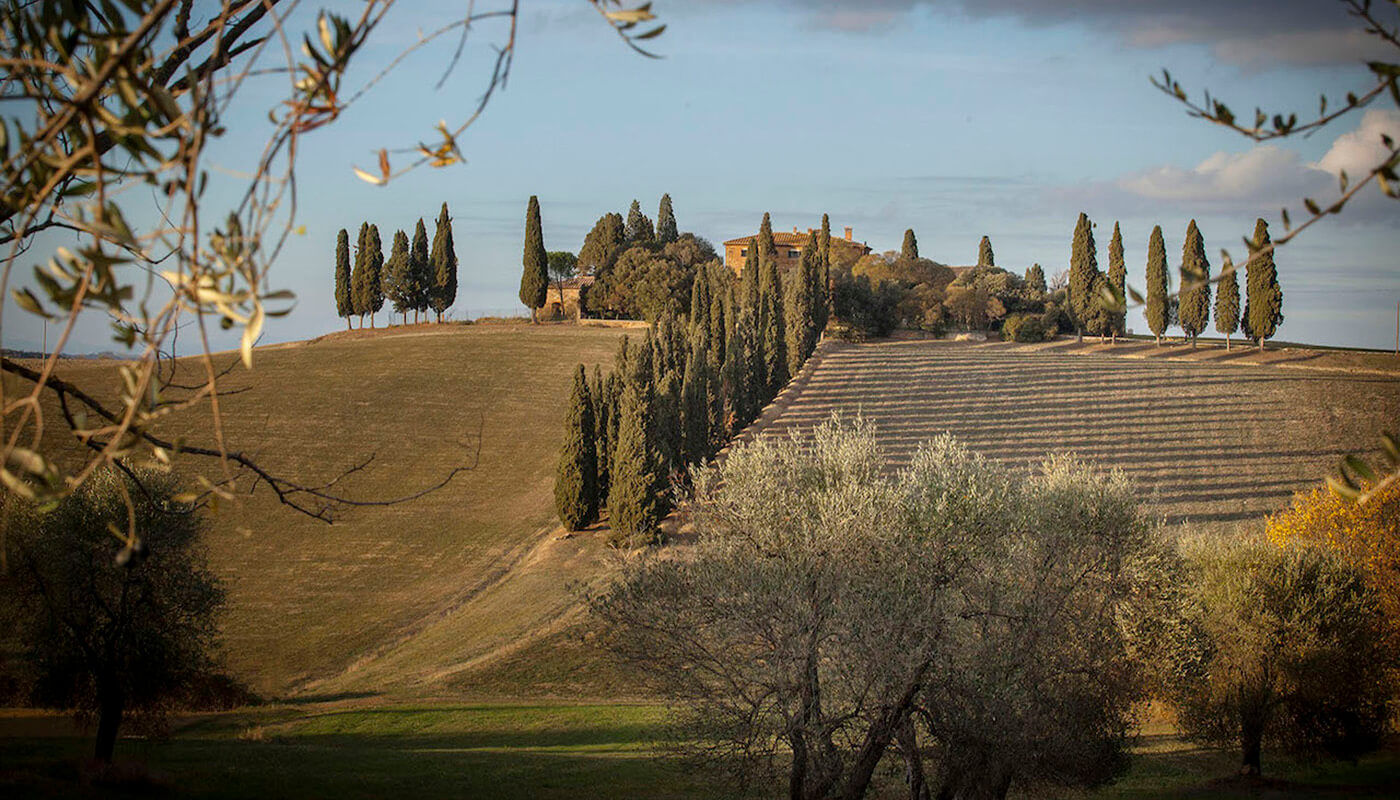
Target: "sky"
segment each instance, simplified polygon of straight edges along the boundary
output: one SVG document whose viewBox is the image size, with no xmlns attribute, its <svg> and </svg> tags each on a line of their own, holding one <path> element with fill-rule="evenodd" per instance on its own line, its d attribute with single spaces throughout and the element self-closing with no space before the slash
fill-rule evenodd
<svg viewBox="0 0 1400 800">
<path fill-rule="evenodd" d="M 1068 267 L 1073 229 L 1080 211 L 1094 220 L 1101 268 L 1115 221 L 1123 231 L 1130 285 L 1142 287 L 1149 233 L 1161 224 L 1172 264 L 1178 264 L 1187 223 L 1197 219 L 1215 273 L 1225 247 L 1238 259 L 1258 217 L 1282 233 L 1281 206 L 1303 220 L 1301 197 L 1334 198 L 1341 169 L 1358 176 L 1374 161 L 1382 131 L 1400 137 L 1400 113 L 1387 97 L 1310 135 L 1260 144 L 1195 118 L 1148 82 L 1165 67 L 1197 99 L 1206 88 L 1247 119 L 1255 106 L 1310 118 L 1324 92 L 1333 103 L 1370 86 L 1366 58 L 1400 59 L 1370 37 L 1332 0 L 1002 0 L 994 4 L 963 0 L 654 0 L 665 33 L 647 44 L 661 59 L 642 58 L 624 45 L 584 0 L 524 0 L 510 82 L 460 141 L 467 163 L 441 169 L 420 169 L 377 187 L 355 177 L 352 167 L 373 168 L 380 146 L 393 150 L 431 139 L 436 122 L 465 120 L 481 92 L 503 29 L 480 25 L 442 87 L 436 86 L 457 45 L 453 37 L 413 53 L 333 124 L 302 138 L 297 165 L 299 235 L 291 236 L 273 269 L 270 287 L 296 293 L 292 313 L 268 323 L 263 343 L 303 339 L 344 328 L 333 307 L 335 233 L 373 221 L 386 244 L 422 217 L 430 230 L 442 202 L 450 207 L 460 267 L 455 319 L 526 313 L 517 299 L 526 204 L 532 194 L 541 200 L 546 248 L 577 251 L 598 216 L 625 211 L 635 197 L 653 219 L 661 193 L 671 194 L 679 226 L 715 242 L 754 233 L 765 210 L 778 231 L 817 226 L 823 213 L 877 251 L 899 248 L 905 228 L 916 231 L 922 256 L 953 265 L 974 263 L 981 236 L 990 236 L 998 265 L 1018 272 L 1037 262 L 1052 276 Z M 1394 347 L 1400 295 L 1396 204 L 1369 188 L 1339 216 L 1324 220 L 1277 252 L 1285 320 L 1275 338 L 1343 346 Z M 230 132 L 210 151 L 215 180 L 204 205 L 228 203 L 271 128 L 265 120 L 283 85 L 270 78 L 249 83 L 225 116 Z M 465 2 L 403 4 L 392 13 L 346 78 L 349 86 L 365 82 L 420 36 L 463 12 Z M 77 330 L 70 352 L 112 350 L 104 320 L 89 320 Z M 37 347 L 38 323 L 7 310 L 6 347 Z M 357 2 L 304 5 L 288 20 L 289 29 L 308 28 L 319 5 L 353 14 Z M 1141 311 L 1133 310 L 1127 326 L 1145 333 Z"/>
</svg>

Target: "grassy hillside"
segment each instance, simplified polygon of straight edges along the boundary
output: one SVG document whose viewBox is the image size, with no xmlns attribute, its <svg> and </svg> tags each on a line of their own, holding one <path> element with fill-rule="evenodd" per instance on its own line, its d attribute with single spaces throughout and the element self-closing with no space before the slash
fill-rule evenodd
<svg viewBox="0 0 1400 800">
<path fill-rule="evenodd" d="M 265 486 L 214 516 L 209 541 L 213 567 L 227 582 L 231 608 L 224 628 L 228 665 L 260 693 L 319 692 L 324 681 L 364 672 L 381 655 L 392 662 L 392 671 L 368 670 L 375 691 L 401 689 L 429 679 L 435 671 L 514 641 L 572 605 L 566 583 L 588 573 L 604 549 L 589 537 L 553 543 L 552 481 L 573 368 L 578 363 L 610 365 L 621 331 L 567 326 L 483 325 L 416 328 L 259 349 L 252 372 L 237 368 L 224 380 L 225 391 L 243 389 L 222 399 L 226 437 L 230 446 L 256 453 L 267 468 L 314 485 L 373 455 L 374 462 L 336 487 L 345 494 L 370 499 L 400 496 L 434 483 L 456 465 L 475 462 L 475 467 L 435 493 L 402 506 L 347 509 L 330 527 L 280 506 Z M 510 567 L 531 559 L 539 563 L 526 585 L 498 585 Z M 62 375 L 112 369 L 110 362 L 65 362 Z M 398 653 L 396 645 L 419 635 L 431 642 L 431 652 Z M 493 592 L 501 597 L 462 616 L 458 610 L 474 596 Z M 206 441 L 197 418 L 177 421 L 195 442 Z M 461 624 L 444 628 L 444 621 L 461 616 Z"/>
<path fill-rule="evenodd" d="M 1379 433 L 1400 418 L 1400 374 L 1359 367 L 1337 370 L 1291 368 L 1300 360 L 1330 365 L 1313 354 L 1267 353 L 1280 363 L 1267 366 L 1195 361 L 1207 351 L 1134 345 L 1091 349 L 1063 341 L 1050 346 L 924 340 L 833 346 L 780 413 L 765 423 L 764 436 L 812 426 L 837 409 L 875 421 L 887 452 L 897 461 L 909 458 L 919 443 L 948 430 L 977 451 L 1013 464 L 1034 465 L 1049 452 L 1073 452 L 1103 468 L 1121 469 L 1138 486 L 1147 511 L 1173 524 L 1186 523 L 1208 530 L 1222 530 L 1239 523 L 1257 525 L 1263 516 L 1285 506 L 1295 492 L 1312 488 L 1348 453 L 1368 453 L 1379 448 Z"/>
</svg>

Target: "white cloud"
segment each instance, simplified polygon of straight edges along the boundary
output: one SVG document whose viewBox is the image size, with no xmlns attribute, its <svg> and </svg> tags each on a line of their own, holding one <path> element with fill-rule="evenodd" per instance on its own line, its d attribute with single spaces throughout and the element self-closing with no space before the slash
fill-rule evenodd
<svg viewBox="0 0 1400 800">
<path fill-rule="evenodd" d="M 1273 145 L 1262 145 L 1238 154 L 1218 152 L 1190 169 L 1167 165 L 1127 176 L 1115 182 L 1117 187 L 1128 194 L 1149 199 L 1188 203 L 1233 204 L 1243 202 L 1277 204 L 1297 199 L 1299 195 L 1314 192 L 1331 183 L 1331 176 L 1320 169 L 1304 163 L 1296 152 Z"/>
<path fill-rule="evenodd" d="M 1352 177 L 1363 176 L 1384 160 L 1388 152 L 1382 141 L 1382 135 L 1388 135 L 1394 140 L 1400 140 L 1400 111 L 1375 109 L 1366 111 L 1357 130 L 1343 134 L 1336 139 L 1328 151 L 1315 166 L 1337 176 L 1343 169 Z"/>
</svg>

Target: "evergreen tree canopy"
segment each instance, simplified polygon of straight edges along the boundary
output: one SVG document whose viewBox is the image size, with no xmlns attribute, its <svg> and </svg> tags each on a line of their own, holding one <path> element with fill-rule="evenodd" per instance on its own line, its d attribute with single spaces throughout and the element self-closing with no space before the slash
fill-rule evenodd
<svg viewBox="0 0 1400 800">
<path fill-rule="evenodd" d="M 760 274 L 757 239 L 750 239 L 749 245 L 746 249 L 745 262 L 740 275 L 740 304 L 758 313 L 758 309 Z"/>
<path fill-rule="evenodd" d="M 335 298 L 338 316 L 348 319 L 354 315 L 354 305 L 351 290 L 351 271 L 348 240 L 348 235 L 346 229 L 340 229 L 337 236 L 335 259 Z"/>
<path fill-rule="evenodd" d="M 1272 337 L 1283 320 L 1282 307 L 1282 293 L 1277 278 L 1277 273 L 1267 223 L 1261 217 L 1257 222 L 1250 249 L 1250 259 L 1246 267 L 1246 307 L 1244 317 L 1246 335 L 1257 342 L 1262 351 L 1265 341 Z"/>
<path fill-rule="evenodd" d="M 615 409 L 616 398 L 612 392 L 615 385 L 612 374 L 605 380 L 600 365 L 595 364 L 593 378 L 590 388 L 590 398 L 593 404 L 595 426 L 594 439 L 597 470 L 595 486 L 596 498 L 600 506 L 606 503 L 609 485 L 609 467 L 611 455 L 611 425 L 610 418 Z"/>
<path fill-rule="evenodd" d="M 612 442 L 612 462 L 610 466 L 610 489 L 607 503 L 613 542 L 620 545 L 638 546 L 654 541 L 661 510 L 658 494 L 664 481 L 652 435 L 655 395 L 648 381 L 624 380 L 618 408 L 616 437 Z"/>
<path fill-rule="evenodd" d="M 820 331 L 817 326 L 819 284 L 820 280 L 819 249 L 815 232 L 811 232 L 802 253 L 798 271 L 791 279 L 786 299 L 786 308 L 788 371 L 790 375 L 796 375 L 815 347 Z"/>
<path fill-rule="evenodd" d="M 385 258 L 383 252 L 382 243 L 377 225 L 370 225 L 369 229 L 368 244 L 369 249 L 366 264 L 367 270 L 364 285 L 366 307 L 371 316 L 382 308 L 384 301 L 384 296 L 382 288 L 382 277 Z"/>
<path fill-rule="evenodd" d="M 519 293 L 519 300 L 531 311 L 533 319 L 535 310 L 544 305 L 548 286 L 547 265 L 547 255 L 543 239 L 539 204 L 537 196 L 532 195 L 529 200 L 527 210 L 522 276 Z"/>
<path fill-rule="evenodd" d="M 828 214 L 823 213 L 818 242 L 821 274 L 820 281 L 820 294 L 818 302 L 819 313 L 817 323 L 818 331 L 824 331 L 830 318 L 831 308 L 831 280 L 830 276 L 831 256 L 831 234 Z"/>
<path fill-rule="evenodd" d="M 1119 224 L 1116 220 L 1108 251 L 1109 265 L 1107 275 L 1109 285 L 1120 306 L 1110 311 L 1110 335 L 1117 336 L 1125 334 L 1126 318 L 1126 268 L 1122 238 Z"/>
<path fill-rule="evenodd" d="M 412 300 L 411 308 L 416 312 L 426 312 L 429 307 L 429 288 L 432 282 L 432 270 L 424 221 L 420 216 L 416 224 L 410 248 L 409 259 L 409 270 L 411 281 L 406 293 Z"/>
<path fill-rule="evenodd" d="M 451 221 L 446 203 L 443 202 L 437 222 L 430 258 L 433 272 L 433 279 L 430 304 L 440 322 L 443 312 L 455 302 L 457 291 L 457 266 Z"/>
<path fill-rule="evenodd" d="M 570 406 L 565 421 L 564 442 L 557 471 L 554 494 L 557 513 L 562 524 L 569 530 L 580 530 L 596 518 L 598 508 L 597 481 L 596 421 L 585 368 L 580 363 L 576 369 Z"/>
<path fill-rule="evenodd" d="M 1048 293 L 1048 287 L 1042 267 L 1037 262 L 1026 270 L 1024 279 L 1028 290 L 1037 295 L 1043 296 Z"/>
<path fill-rule="evenodd" d="M 601 276 L 606 274 L 613 266 L 623 251 L 626 239 L 624 223 L 621 214 L 609 213 L 602 216 L 587 235 L 578 254 L 578 269 L 580 274 Z"/>
<path fill-rule="evenodd" d="M 624 233 L 626 242 L 633 244 L 647 244 L 652 242 L 655 238 L 652 221 L 643 214 L 638 201 L 634 199 L 629 209 Z"/>
<path fill-rule="evenodd" d="M 760 227 L 757 239 L 760 268 L 763 261 L 774 261 L 777 257 L 777 253 L 773 235 L 770 214 L 765 211 Z"/>
<path fill-rule="evenodd" d="M 978 267 L 991 267 L 995 266 L 993 250 L 989 238 L 984 235 L 979 244 Z"/>
<path fill-rule="evenodd" d="M 361 317 L 369 312 L 366 303 L 366 291 L 364 286 L 367 276 L 369 226 L 368 222 L 362 222 L 357 239 L 351 278 L 351 302 L 354 314 Z"/>
<path fill-rule="evenodd" d="M 1183 331 L 1191 340 L 1194 347 L 1198 335 L 1205 330 L 1209 321 L 1210 302 L 1209 263 L 1205 252 L 1203 238 L 1194 219 L 1189 222 L 1184 244 L 1180 273 L 1181 282 L 1179 294 L 1178 319 Z"/>
<path fill-rule="evenodd" d="M 766 392 L 763 397 L 765 403 L 776 395 L 789 380 L 782 285 L 775 259 L 764 260 L 760 268 L 760 311 L 761 335 L 766 382 Z"/>
<path fill-rule="evenodd" d="M 391 255 L 386 265 L 384 280 L 384 290 L 387 297 L 392 304 L 395 312 L 405 314 L 414 308 L 413 276 L 411 272 L 409 241 L 406 234 L 401 230 L 394 233 Z"/>
<path fill-rule="evenodd" d="M 656 223 L 656 240 L 663 245 L 676 241 L 679 236 L 677 225 L 673 210 L 671 196 L 664 193 L 660 201 Z"/>
<path fill-rule="evenodd" d="M 1227 351 L 1230 347 L 1230 337 L 1239 330 L 1240 312 L 1240 295 L 1236 270 L 1228 255 L 1225 255 L 1221 276 L 1218 285 L 1214 309 L 1215 329 L 1226 337 Z"/>
<path fill-rule="evenodd" d="M 901 251 L 900 259 L 904 261 L 913 261 L 919 259 L 919 253 L 917 240 L 914 232 L 912 228 L 905 231 Z M 825 233 L 829 239 L 829 230 Z M 828 253 L 829 251 L 829 241 L 828 242 Z"/>
<path fill-rule="evenodd" d="M 1079 332 L 1103 333 L 1103 325 L 1107 320 L 1103 313 L 1103 305 L 1096 293 L 1102 275 L 1098 269 L 1096 247 L 1092 231 L 1092 224 L 1085 213 L 1081 213 L 1076 226 L 1073 242 L 1069 283 L 1070 305 Z"/>
<path fill-rule="evenodd" d="M 1147 323 L 1160 345 L 1160 336 L 1165 332 L 1170 321 L 1169 292 L 1169 276 L 1161 226 L 1154 226 L 1149 241 L 1145 281 L 1146 286 L 1145 315 Z"/>
</svg>

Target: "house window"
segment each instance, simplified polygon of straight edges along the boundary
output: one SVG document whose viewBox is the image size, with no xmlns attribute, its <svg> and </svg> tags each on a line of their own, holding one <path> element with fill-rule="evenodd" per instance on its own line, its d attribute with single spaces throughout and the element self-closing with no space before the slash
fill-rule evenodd
<svg viewBox="0 0 1400 800">
<path fill-rule="evenodd" d="M 795 258 L 800 258 L 801 252 L 798 250 L 789 250 L 787 254 L 788 258 L 797 259 Z"/>
<path fill-rule="evenodd" d="M 742 248 L 740 251 L 740 257 L 747 257 L 748 251 L 747 253 L 747 248 Z"/>
</svg>

